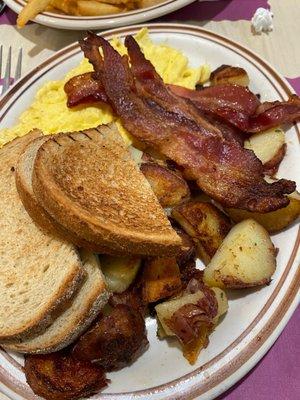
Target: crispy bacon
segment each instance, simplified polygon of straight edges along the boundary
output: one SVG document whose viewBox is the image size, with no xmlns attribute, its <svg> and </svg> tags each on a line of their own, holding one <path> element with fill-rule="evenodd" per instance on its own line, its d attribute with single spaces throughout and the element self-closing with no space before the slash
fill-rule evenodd
<svg viewBox="0 0 300 400">
<path fill-rule="evenodd" d="M 65 84 L 64 89 L 67 96 L 67 106 L 70 108 L 81 104 L 85 104 L 93 102 L 99 102 L 99 101 L 107 103 L 108 101 L 104 88 L 101 81 L 93 78 L 93 73 L 90 72 L 79 75 L 72 78 Z"/>
<path fill-rule="evenodd" d="M 253 152 L 242 148 L 239 143 L 225 140 L 221 131 L 204 119 L 191 102 L 184 99 L 168 90 L 150 62 L 145 59 L 133 37 L 128 37 L 125 41 L 132 66 L 130 70 L 127 56 L 121 57 L 106 40 L 90 33 L 89 37 L 81 45 L 84 52 L 95 68 L 97 78 L 101 79 L 110 103 L 113 108 L 131 134 L 168 158 L 176 162 L 192 179 L 196 180 L 199 187 L 213 198 L 226 206 L 245 209 L 252 211 L 265 212 L 272 211 L 287 205 L 289 201 L 283 194 L 295 191 L 295 183 L 283 179 L 268 185 L 264 180 L 262 165 Z M 98 49 L 99 45 L 103 48 L 104 59 L 102 59 Z"/>
<path fill-rule="evenodd" d="M 203 112 L 208 112 L 216 115 L 236 127 L 245 132 L 254 133 L 263 131 L 273 127 L 298 120 L 300 117 L 300 98 L 293 94 L 288 101 L 282 102 L 277 101 L 269 103 L 268 102 L 261 104 L 256 96 L 250 92 L 248 88 L 232 84 L 225 84 L 206 88 L 200 91 L 192 90 L 173 85 L 168 86 L 174 93 L 184 98 L 191 100 L 196 107 Z"/>
</svg>

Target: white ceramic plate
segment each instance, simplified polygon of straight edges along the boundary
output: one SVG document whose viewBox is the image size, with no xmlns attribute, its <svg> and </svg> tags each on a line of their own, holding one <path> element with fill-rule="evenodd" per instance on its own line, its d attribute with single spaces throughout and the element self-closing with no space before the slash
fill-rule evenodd
<svg viewBox="0 0 300 400">
<path fill-rule="evenodd" d="M 102 16 L 89 17 L 83 16 L 73 16 L 60 14 L 52 12 L 44 12 L 38 15 L 34 20 L 36 22 L 43 25 L 55 28 L 73 30 L 83 30 L 106 29 L 135 24 L 154 19 L 177 10 L 191 3 L 196 0 L 162 0 L 162 3 L 147 8 L 135 10 L 120 14 L 114 14 Z M 11 9 L 18 14 L 26 2 L 23 0 L 3 0 Z"/>
<path fill-rule="evenodd" d="M 296 306 L 299 299 L 300 270 L 299 266 L 300 256 L 299 248 L 300 236 L 298 224 L 294 224 L 287 230 L 273 236 L 274 245 L 279 248 L 277 269 L 271 284 L 258 290 L 244 290 L 229 292 L 229 311 L 211 336 L 209 347 L 202 352 L 196 365 L 190 366 L 183 357 L 180 351 L 173 342 L 159 341 L 156 337 L 156 327 L 155 320 L 148 318 L 147 325 L 150 349 L 130 367 L 108 375 L 112 382 L 104 392 L 95 396 L 94 399 L 117 400 L 149 399 L 162 400 L 199 398 L 210 400 L 231 386 L 251 369 L 269 349 L 284 327 Z M 191 65 L 195 66 L 208 61 L 214 69 L 224 63 L 244 67 L 250 75 L 251 89 L 256 93 L 261 93 L 263 100 L 286 99 L 291 92 L 290 86 L 271 66 L 247 49 L 216 34 L 197 27 L 171 24 L 156 24 L 149 26 L 152 39 L 156 42 L 165 42 L 179 49 L 189 57 Z M 10 126 L 15 123 L 20 113 L 27 108 L 39 87 L 49 80 L 62 78 L 66 72 L 79 63 L 82 55 L 77 44 L 73 44 L 56 54 L 17 83 L 0 102 L 0 118 L 1 126 Z M 3 391 L 13 399 L 36 399 L 26 384 L 21 368 L 22 358 L 2 351 L 0 355 L 0 379 Z M 287 133 L 288 150 L 278 175 L 298 181 L 298 189 L 300 184 L 299 141 L 299 131 L 297 126 L 292 126 Z M 107 38 L 117 35 L 123 36 L 137 32 L 139 28 L 135 26 L 113 30 L 102 34 Z"/>
</svg>

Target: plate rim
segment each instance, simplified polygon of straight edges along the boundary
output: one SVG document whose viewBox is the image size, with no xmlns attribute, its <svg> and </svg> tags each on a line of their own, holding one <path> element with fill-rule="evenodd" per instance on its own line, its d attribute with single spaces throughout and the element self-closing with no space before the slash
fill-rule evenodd
<svg viewBox="0 0 300 400">
<path fill-rule="evenodd" d="M 292 280 L 268 321 L 263 325 L 262 330 L 255 337 L 251 342 L 255 342 L 253 347 L 248 344 L 244 352 L 245 363 L 240 361 L 233 363 L 234 369 L 228 369 L 233 360 L 222 367 L 226 373 L 223 378 L 219 376 L 215 385 L 211 386 L 211 379 L 207 390 L 197 384 L 178 396 L 177 399 L 187 399 L 191 396 L 205 395 L 209 392 L 217 390 L 220 384 L 230 387 L 250 370 L 268 350 L 282 331 L 300 299 L 299 293 L 300 281 L 300 269 L 298 268 L 294 274 Z M 150 32 L 160 32 L 179 33 L 208 38 L 227 43 L 232 47 L 239 50 L 238 54 L 245 58 L 240 52 L 244 52 L 257 61 L 260 66 L 264 67 L 281 87 L 286 95 L 290 95 L 293 91 L 288 82 L 267 62 L 254 52 L 238 43 L 220 35 L 200 27 L 191 25 L 168 23 L 158 23 L 154 24 L 143 24 L 120 28 L 116 28 L 102 33 L 105 38 L 135 32 L 142 27 L 148 26 Z M 205 365 L 212 363 L 238 341 L 242 341 L 253 324 L 264 311 L 271 298 L 279 293 L 282 286 L 291 269 L 296 258 L 300 243 L 300 227 L 299 227 L 293 250 L 289 256 L 288 262 L 277 284 L 262 310 L 257 314 L 251 323 L 235 341 L 222 352 L 203 366 L 198 368 L 192 372 L 170 382 L 147 389 L 132 392 L 99 394 L 96 398 L 103 399 L 124 399 L 130 395 L 132 399 L 142 399 L 144 395 L 149 395 L 162 392 L 165 387 L 171 388 L 191 377 L 195 377 L 204 370 Z M 68 59 L 80 51 L 77 42 L 61 50 L 32 70 L 18 82 L 10 90 L 0 101 L 0 110 L 23 87 L 28 87 L 33 83 L 30 79 L 36 75 L 38 80 L 43 76 L 39 72 L 46 72 L 54 68 L 56 64 L 52 65 L 55 61 L 64 62 L 63 56 L 69 54 Z M 9 104 L 7 110 L 0 114 L 0 122 L 5 116 L 10 106 Z M 273 82 L 268 78 L 282 99 L 283 96 Z M 299 143 L 300 141 L 299 123 L 296 127 Z M 163 397 L 167 399 L 175 399 L 174 393 L 172 397 Z M 0 383 L 2 379 L 1 365 L 0 367 Z M 15 101 L 23 94 L 21 92 Z M 30 399 L 37 399 L 32 397 L 24 397 Z M 224 390 L 219 390 L 218 395 Z M 29 391 L 28 395 L 33 392 Z"/>
</svg>

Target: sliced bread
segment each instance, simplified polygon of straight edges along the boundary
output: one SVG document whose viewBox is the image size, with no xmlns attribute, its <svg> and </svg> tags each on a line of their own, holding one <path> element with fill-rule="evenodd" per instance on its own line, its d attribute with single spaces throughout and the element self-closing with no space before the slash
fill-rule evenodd
<svg viewBox="0 0 300 400">
<path fill-rule="evenodd" d="M 42 330 L 51 324 L 53 319 L 66 302 L 75 295 L 82 283 L 85 275 L 79 255 L 74 246 L 45 234 L 35 225 L 26 211 L 19 197 L 15 182 L 15 168 L 20 155 L 27 144 L 38 136 L 40 132 L 34 132 L 21 138 L 16 139 L 0 149 L 0 286 L 0 296 L 1 300 L 0 315 L 0 340 L 14 340 Z"/>
<path fill-rule="evenodd" d="M 92 242 L 99 247 L 100 252 L 104 245 L 113 252 L 158 256 L 174 254 L 179 250 L 181 241 L 171 226 L 149 184 L 132 159 L 114 124 L 81 132 L 55 135 L 39 147 L 34 164 L 33 179 L 33 187 L 37 200 L 58 224 L 62 226 L 73 235 L 75 234 L 84 241 Z"/>
<path fill-rule="evenodd" d="M 15 175 L 17 188 L 20 197 L 26 210 L 36 224 L 43 230 L 48 233 L 68 241 L 79 247 L 83 247 L 92 251 L 97 251 L 103 253 L 110 253 L 113 251 L 104 247 L 100 251 L 99 244 L 98 246 L 91 242 L 86 241 L 80 238 L 74 233 L 68 231 L 51 217 L 51 216 L 38 202 L 34 194 L 32 184 L 32 175 L 35 158 L 38 150 L 42 144 L 51 138 L 51 136 L 40 136 L 28 143 L 21 155 L 18 161 Z"/>
<path fill-rule="evenodd" d="M 60 350 L 76 340 L 81 334 L 90 324 L 98 314 L 101 309 L 106 303 L 110 294 L 106 289 L 103 276 L 100 267 L 98 257 L 89 251 L 83 250 L 80 253 L 83 263 L 83 267 L 87 274 L 87 278 L 77 294 L 66 309 L 44 332 L 37 336 L 30 338 L 13 342 L 5 343 L 4 347 L 10 350 L 25 353 L 47 353 Z"/>
</svg>

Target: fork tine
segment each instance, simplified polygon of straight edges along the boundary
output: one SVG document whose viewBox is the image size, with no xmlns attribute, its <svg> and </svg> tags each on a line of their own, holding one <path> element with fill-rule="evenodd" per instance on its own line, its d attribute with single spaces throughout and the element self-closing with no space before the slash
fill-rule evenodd
<svg viewBox="0 0 300 400">
<path fill-rule="evenodd" d="M 20 48 L 19 51 L 17 63 L 15 75 L 15 81 L 19 80 L 21 76 L 22 64 L 22 48 Z"/>
<path fill-rule="evenodd" d="M 12 51 L 11 45 L 9 48 L 8 55 L 7 59 L 5 72 L 2 89 L 2 95 L 8 90 L 10 83 L 11 65 L 11 49 Z"/>
<path fill-rule="evenodd" d="M 0 48 L 0 80 L 2 76 L 2 63 L 3 49 L 3 45 L 1 45 Z"/>
</svg>

